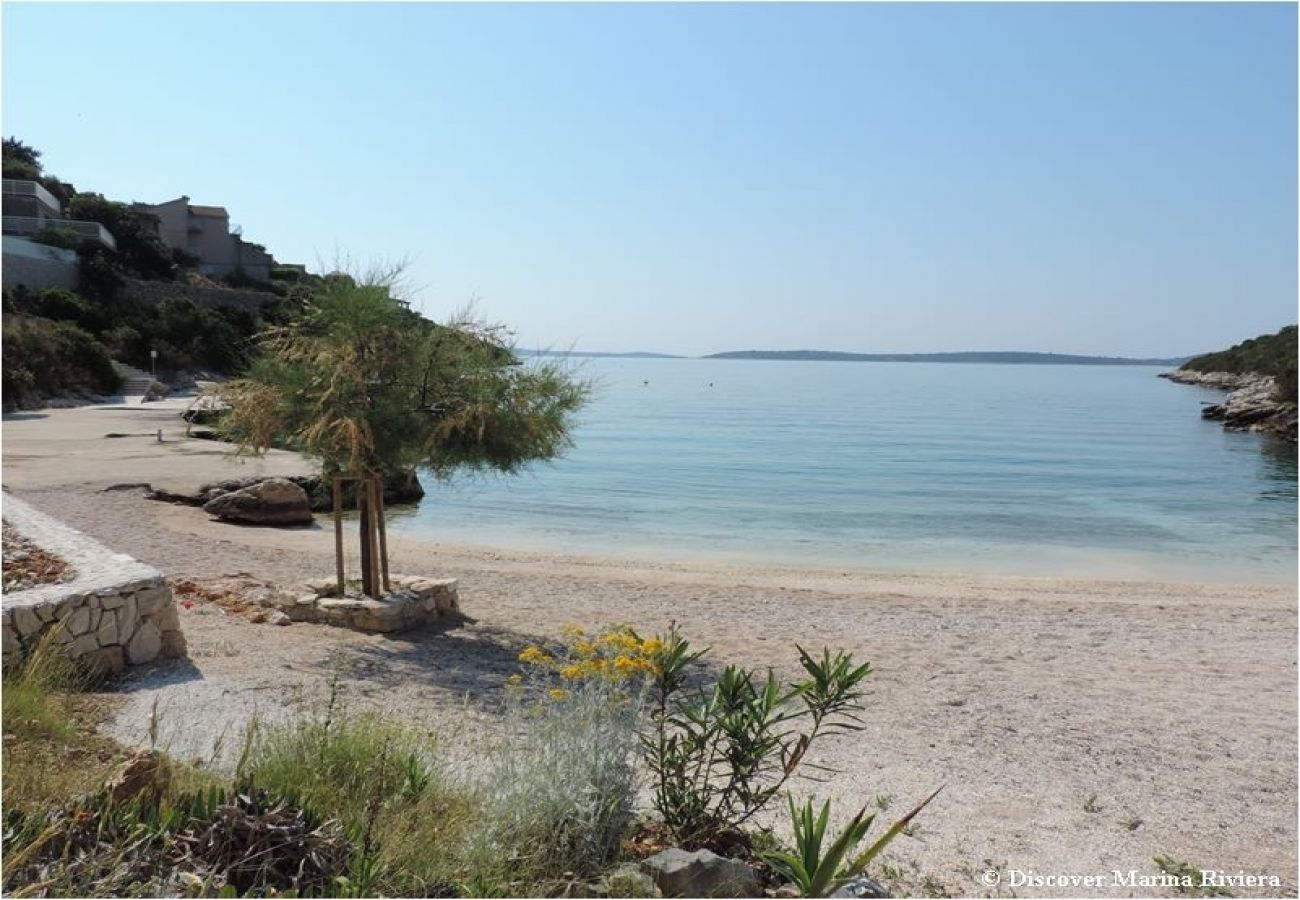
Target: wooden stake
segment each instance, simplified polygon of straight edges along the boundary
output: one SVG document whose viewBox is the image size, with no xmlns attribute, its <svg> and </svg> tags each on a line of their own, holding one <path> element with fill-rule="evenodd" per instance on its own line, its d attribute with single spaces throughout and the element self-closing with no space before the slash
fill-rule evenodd
<svg viewBox="0 0 1300 900">
<path fill-rule="evenodd" d="M 342 524 L 343 503 L 342 490 L 342 478 L 335 473 L 332 477 L 333 509 L 336 561 L 337 588 L 339 598 L 343 597 L 345 593 L 345 577 Z"/>
<path fill-rule="evenodd" d="M 375 475 L 375 491 L 379 547 L 383 588 L 386 593 L 392 592 L 390 580 L 388 552 L 386 540 L 386 526 L 383 493 L 383 481 L 381 475 Z"/>
<path fill-rule="evenodd" d="M 369 500 L 368 479 L 361 475 L 356 482 L 356 500 L 359 513 L 362 583 L 362 593 L 374 600 L 374 561 L 372 555 L 372 526 Z"/>
</svg>

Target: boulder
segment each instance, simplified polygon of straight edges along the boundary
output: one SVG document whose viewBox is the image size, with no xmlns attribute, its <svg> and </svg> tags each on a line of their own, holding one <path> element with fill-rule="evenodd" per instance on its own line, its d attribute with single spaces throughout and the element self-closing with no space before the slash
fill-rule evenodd
<svg viewBox="0 0 1300 900">
<path fill-rule="evenodd" d="M 842 886 L 828 896 L 835 898 L 888 898 L 892 896 L 886 888 L 878 882 L 866 876 L 858 876 Z"/>
<path fill-rule="evenodd" d="M 142 403 L 159 401 L 165 399 L 169 394 L 169 390 L 163 383 L 154 380 L 146 389 L 141 399 Z"/>
<path fill-rule="evenodd" d="M 762 897 L 763 890 L 752 868 L 743 861 L 721 857 L 707 850 L 690 852 L 677 848 L 669 848 L 643 861 L 642 868 L 653 880 L 665 897 Z"/>
<path fill-rule="evenodd" d="M 224 520 L 262 525 L 310 525 L 313 519 L 307 494 L 300 486 L 285 478 L 269 478 L 249 486 L 217 496 L 204 504 L 203 509 L 209 514 Z"/>
<path fill-rule="evenodd" d="M 385 506 L 416 503 L 423 497 L 425 493 L 416 473 L 411 470 L 383 477 L 383 501 Z M 324 477 L 296 478 L 292 479 L 305 489 L 310 497 L 312 509 L 318 512 L 333 511 L 333 501 L 330 478 Z M 345 481 L 343 489 L 343 504 L 345 509 L 356 509 L 356 482 Z"/>
</svg>

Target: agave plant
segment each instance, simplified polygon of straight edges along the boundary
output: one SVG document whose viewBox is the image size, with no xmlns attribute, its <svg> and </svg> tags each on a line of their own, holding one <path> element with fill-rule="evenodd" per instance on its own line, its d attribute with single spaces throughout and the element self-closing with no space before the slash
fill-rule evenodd
<svg viewBox="0 0 1300 900">
<path fill-rule="evenodd" d="M 812 800 L 806 800 L 802 807 L 796 807 L 793 797 L 788 799 L 797 852 L 772 851 L 761 853 L 762 858 L 776 871 L 794 883 L 804 897 L 826 897 L 859 875 L 938 794 L 937 789 L 933 794 L 887 830 L 884 834 L 857 856 L 850 856 L 865 837 L 875 818 L 875 813 L 868 814 L 865 807 L 859 811 L 827 848 L 823 851 L 831 805 L 829 801 L 822 805 L 820 812 L 814 813 Z"/>
</svg>

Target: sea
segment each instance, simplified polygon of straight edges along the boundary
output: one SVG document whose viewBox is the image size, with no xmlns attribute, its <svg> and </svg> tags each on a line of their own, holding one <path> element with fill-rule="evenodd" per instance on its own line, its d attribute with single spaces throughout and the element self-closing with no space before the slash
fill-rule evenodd
<svg viewBox="0 0 1300 900">
<path fill-rule="evenodd" d="M 423 473 L 427 495 L 417 507 L 390 510 L 390 538 L 640 560 L 673 560 L 879 571 L 1266 583 L 1294 583 L 1297 573 L 1297 459 L 1295 445 L 1259 435 L 1230 433 L 1199 415 L 1203 405 L 1221 400 L 1221 392 L 1167 382 L 1154 367 L 680 359 L 598 358 L 567 363 L 596 384 L 593 398 L 579 416 L 568 455 L 513 476 L 464 476 L 442 483 Z"/>
</svg>

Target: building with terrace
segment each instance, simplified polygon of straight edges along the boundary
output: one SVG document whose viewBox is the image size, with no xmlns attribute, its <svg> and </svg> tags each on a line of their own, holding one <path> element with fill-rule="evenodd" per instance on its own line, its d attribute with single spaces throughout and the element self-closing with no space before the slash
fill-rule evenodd
<svg viewBox="0 0 1300 900">
<path fill-rule="evenodd" d="M 3 178 L 2 188 L 3 206 L 3 235 L 26 238 L 50 231 L 71 232 L 82 238 L 89 239 L 111 249 L 116 249 L 116 240 L 104 226 L 97 222 L 65 219 L 58 199 L 37 181 Z"/>
<path fill-rule="evenodd" d="M 195 257 L 200 273 L 212 276 L 227 276 L 242 272 L 250 278 L 265 281 L 269 279 L 271 268 L 277 265 L 275 259 L 260 245 L 244 241 L 238 231 L 231 232 L 228 211 L 223 207 L 191 204 L 188 195 L 159 204 L 133 204 L 132 208 L 138 212 L 151 216 L 157 221 L 158 235 L 166 245 Z"/>
</svg>

